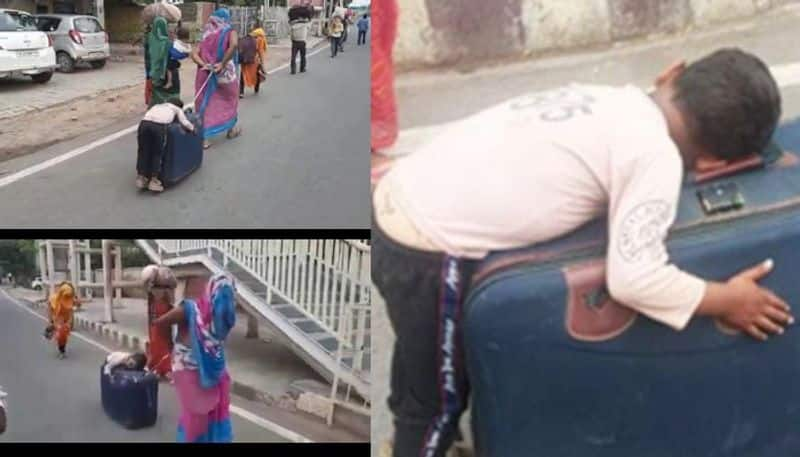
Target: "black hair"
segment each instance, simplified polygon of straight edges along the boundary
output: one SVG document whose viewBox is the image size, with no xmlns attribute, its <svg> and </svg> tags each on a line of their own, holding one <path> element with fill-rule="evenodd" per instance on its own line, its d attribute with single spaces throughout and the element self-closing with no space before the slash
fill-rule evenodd
<svg viewBox="0 0 800 457">
<path fill-rule="evenodd" d="M 139 371 L 143 371 L 147 364 L 147 356 L 141 352 L 137 352 L 130 355 L 130 359 L 132 359 L 133 363 L 133 369 Z"/>
<path fill-rule="evenodd" d="M 717 51 L 689 65 L 675 80 L 676 94 L 673 99 L 685 115 L 691 138 L 715 157 L 725 160 L 735 160 L 754 153 L 760 153 L 768 144 L 774 132 L 781 114 L 781 98 L 777 84 L 766 65 L 756 56 L 735 48 L 725 48 Z"/>
<path fill-rule="evenodd" d="M 172 97 L 168 99 L 167 102 L 172 104 L 180 108 L 183 108 L 184 104 L 180 98 L 176 97 Z"/>
<path fill-rule="evenodd" d="M 184 40 L 189 39 L 190 35 L 189 31 L 187 28 L 183 27 L 179 27 L 176 33 L 178 38 L 182 40 Z"/>
</svg>

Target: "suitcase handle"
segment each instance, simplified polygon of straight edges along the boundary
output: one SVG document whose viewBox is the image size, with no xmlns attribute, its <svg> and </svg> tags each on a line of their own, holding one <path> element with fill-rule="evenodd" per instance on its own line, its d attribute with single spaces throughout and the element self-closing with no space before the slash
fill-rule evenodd
<svg viewBox="0 0 800 457">
<path fill-rule="evenodd" d="M 694 183 L 699 184 L 723 177 L 734 175 L 742 172 L 766 167 L 768 165 L 780 161 L 785 155 L 782 149 L 776 143 L 771 142 L 766 148 L 763 153 L 730 163 L 726 166 L 719 169 L 707 172 L 694 174 Z"/>
</svg>

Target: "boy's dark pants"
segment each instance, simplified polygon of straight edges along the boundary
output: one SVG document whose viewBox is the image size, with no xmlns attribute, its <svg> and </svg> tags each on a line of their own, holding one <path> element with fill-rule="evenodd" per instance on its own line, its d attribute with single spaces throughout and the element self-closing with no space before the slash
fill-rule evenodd
<svg viewBox="0 0 800 457">
<path fill-rule="evenodd" d="M 296 69 L 296 57 L 299 52 L 300 55 L 300 71 L 305 73 L 306 69 L 306 41 L 298 41 L 292 40 L 291 57 L 291 73 L 294 74 Z"/>
<path fill-rule="evenodd" d="M 457 436 L 459 419 L 467 404 L 469 386 L 465 368 L 461 324 L 463 317 L 462 300 L 476 262 L 456 259 L 442 254 L 419 251 L 405 247 L 389 239 L 374 223 L 372 233 L 372 278 L 385 300 L 389 318 L 396 335 L 391 372 L 391 392 L 388 402 L 395 419 L 395 433 L 393 457 L 442 457 Z"/>
<path fill-rule="evenodd" d="M 137 171 L 139 175 L 149 178 L 155 177 L 160 179 L 163 153 L 166 147 L 167 137 L 167 125 L 144 120 L 140 122 L 138 131 Z"/>
<path fill-rule="evenodd" d="M 358 32 L 358 38 L 357 43 L 358 45 L 365 44 L 366 42 L 366 31 L 363 30 Z"/>
</svg>

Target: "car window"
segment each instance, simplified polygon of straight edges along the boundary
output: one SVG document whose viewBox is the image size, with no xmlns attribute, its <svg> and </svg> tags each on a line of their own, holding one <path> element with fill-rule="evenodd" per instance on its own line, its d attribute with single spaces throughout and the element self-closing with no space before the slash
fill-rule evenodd
<svg viewBox="0 0 800 457">
<path fill-rule="evenodd" d="M 51 32 L 56 31 L 60 25 L 61 19 L 56 18 L 44 17 L 37 17 L 36 20 L 37 27 L 40 31 Z"/>
<path fill-rule="evenodd" d="M 74 25 L 77 30 L 82 33 L 98 33 L 103 31 L 103 28 L 97 20 L 93 18 L 76 18 L 74 21 Z"/>
<path fill-rule="evenodd" d="M 23 30 L 30 31 L 34 31 L 38 30 L 35 23 L 33 16 L 26 14 L 18 14 L 20 13 L 5 11 L 7 12 L 0 12 L 0 31 L 18 31 Z"/>
</svg>

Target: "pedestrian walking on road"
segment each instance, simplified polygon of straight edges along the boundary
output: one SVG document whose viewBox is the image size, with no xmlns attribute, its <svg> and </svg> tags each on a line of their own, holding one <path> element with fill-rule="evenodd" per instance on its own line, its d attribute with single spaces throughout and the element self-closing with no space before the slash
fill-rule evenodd
<svg viewBox="0 0 800 457">
<path fill-rule="evenodd" d="M 181 410 L 177 435 L 177 442 L 231 442 L 233 437 L 232 424 L 230 418 L 230 390 L 231 380 L 226 367 L 224 343 L 235 322 L 235 293 L 233 281 L 225 275 L 217 275 L 206 283 L 205 278 L 191 278 L 186 285 L 186 296 L 177 307 L 157 320 L 155 324 L 167 328 L 178 324 L 178 336 L 174 346 L 172 358 L 173 379 Z"/>
<path fill-rule="evenodd" d="M 166 328 L 153 325 L 156 320 L 171 310 L 175 301 L 175 289 L 177 285 L 177 280 L 169 268 L 150 265 L 142 270 L 142 277 L 147 295 L 148 309 L 149 344 L 148 343 L 147 368 L 162 378 L 167 378 L 171 372 L 171 362 L 170 357 L 172 350 L 172 337 L 171 328 Z"/>
<path fill-rule="evenodd" d="M 179 89 L 179 85 L 174 84 L 167 88 L 169 59 L 172 43 L 169 38 L 167 28 L 167 20 L 159 16 L 154 19 L 151 31 L 147 34 L 147 56 L 146 67 L 149 68 L 148 76 L 152 83 L 152 95 L 150 99 L 150 107 L 165 102 L 169 99 L 175 97 L 180 97 Z"/>
<path fill-rule="evenodd" d="M 358 36 L 357 45 L 361 45 L 366 43 L 366 38 L 369 27 L 369 22 L 368 15 L 364 14 L 359 20 L 357 24 L 358 30 Z"/>
<path fill-rule="evenodd" d="M 267 41 L 265 32 L 261 26 L 260 20 L 255 20 L 251 32 L 240 40 L 239 50 L 241 63 L 240 98 L 243 97 L 245 87 L 253 87 L 257 95 L 259 93 L 260 85 L 266 76 L 266 65 Z"/>
<path fill-rule="evenodd" d="M 55 337 L 55 342 L 59 352 L 59 358 L 65 358 L 67 343 L 73 327 L 74 310 L 79 304 L 76 295 L 74 286 L 68 282 L 63 282 L 58 287 L 55 293 L 50 296 L 48 309 L 49 315 L 49 325 L 45 332 L 45 336 L 49 339 Z"/>
<path fill-rule="evenodd" d="M 340 48 L 340 42 L 344 28 L 343 23 L 341 17 L 337 16 L 332 16 L 329 27 L 329 31 L 331 43 L 331 58 L 335 58 Z"/>
<path fill-rule="evenodd" d="M 163 156 L 167 143 L 167 127 L 177 119 L 186 130 L 192 132 L 196 129 L 183 112 L 183 102 L 178 98 L 172 98 L 168 102 L 155 105 L 147 111 L 143 119 L 139 124 L 137 138 L 138 142 L 137 155 L 137 176 L 135 184 L 141 190 L 146 188 L 154 192 L 162 192 L 164 189 L 161 177 L 163 161 Z"/>
<path fill-rule="evenodd" d="M 198 111 L 204 118 L 204 149 L 210 146 L 209 139 L 226 132 L 228 140 L 241 135 L 241 130 L 237 125 L 240 76 L 237 71 L 238 63 L 238 35 L 230 23 L 230 12 L 225 8 L 220 8 L 209 17 L 200 43 L 193 51 L 192 57 L 198 67 L 195 85 L 195 92 L 200 103 Z"/>
<path fill-rule="evenodd" d="M 300 73 L 306 72 L 306 42 L 312 13 L 309 6 L 304 6 L 296 5 L 289 10 L 292 46 L 291 51 L 291 62 L 290 66 L 291 74 L 296 74 L 296 60 L 298 53 L 300 56 Z"/>
</svg>

